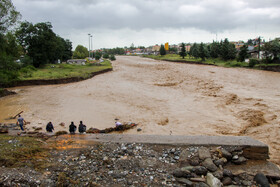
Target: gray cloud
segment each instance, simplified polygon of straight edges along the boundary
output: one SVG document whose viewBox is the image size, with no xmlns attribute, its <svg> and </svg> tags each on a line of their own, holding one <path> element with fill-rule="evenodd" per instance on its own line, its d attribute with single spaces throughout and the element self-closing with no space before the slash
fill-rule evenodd
<svg viewBox="0 0 280 187">
<path fill-rule="evenodd" d="M 194 1 L 186 0 L 117 0 L 14 0 L 13 2 L 26 20 L 34 22 L 50 21 L 57 30 L 61 33 L 67 33 L 67 31 L 80 30 L 85 30 L 112 29 L 116 30 L 127 29 L 138 31 L 149 29 L 161 30 L 166 29 L 190 29 L 192 28 L 209 32 L 210 33 L 225 32 L 229 30 L 251 26 L 251 28 L 261 25 L 261 27 L 271 27 L 271 29 L 279 29 L 280 23 L 280 0 L 217 0 L 198 0 Z"/>
</svg>

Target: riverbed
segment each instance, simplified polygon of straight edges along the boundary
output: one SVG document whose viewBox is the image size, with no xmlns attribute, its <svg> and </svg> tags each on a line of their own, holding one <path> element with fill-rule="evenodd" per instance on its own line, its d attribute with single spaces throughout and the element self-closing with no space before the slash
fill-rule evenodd
<svg viewBox="0 0 280 187">
<path fill-rule="evenodd" d="M 23 110 L 23 116 L 27 122 L 31 122 L 27 126 L 31 131 L 33 127 L 45 127 L 48 121 L 52 121 L 56 130 L 68 130 L 68 126 L 72 120 L 77 126 L 81 120 L 88 128 L 92 127 L 102 129 L 114 126 L 114 119 L 118 118 L 120 122 L 135 122 L 143 131 L 139 132 L 135 129 L 127 131 L 128 134 L 192 135 L 219 135 L 250 136 L 269 145 L 272 161 L 280 165 L 280 73 L 256 70 L 236 68 L 227 68 L 212 66 L 184 64 L 160 61 L 145 58 L 129 56 L 118 56 L 117 60 L 113 62 L 114 71 L 103 74 L 81 82 L 57 85 L 20 87 L 10 88 L 19 94 L 0 98 L 0 122 L 16 122 L 8 118 Z M 58 125 L 65 122 L 65 127 Z"/>
</svg>

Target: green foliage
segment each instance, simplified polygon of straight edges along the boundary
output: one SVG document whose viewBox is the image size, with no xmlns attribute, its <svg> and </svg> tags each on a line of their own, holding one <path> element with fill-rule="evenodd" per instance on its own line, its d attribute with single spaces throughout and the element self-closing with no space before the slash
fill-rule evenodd
<svg viewBox="0 0 280 187">
<path fill-rule="evenodd" d="M 19 12 L 17 12 L 11 0 L 1 0 L 0 3 L 0 34 L 2 34 L 6 32 L 9 28 L 10 27 L 16 23 L 20 17 L 21 16 Z"/>
<path fill-rule="evenodd" d="M 234 44 L 229 43 L 228 39 L 227 38 L 219 45 L 221 45 L 221 49 L 220 54 L 222 59 L 228 61 L 226 60 L 231 60 L 236 58 L 236 50 Z"/>
<path fill-rule="evenodd" d="M 19 137 L 13 136 L 1 135 L 0 138 L 0 164 L 1 166 L 12 167 L 21 167 L 26 166 L 27 162 L 28 164 L 32 164 L 37 167 L 35 168 L 41 167 L 44 162 L 46 162 L 45 158 L 47 157 L 47 153 L 48 149 L 46 148 L 42 142 L 35 138 L 27 137 Z M 39 157 L 41 161 L 38 161 Z"/>
<path fill-rule="evenodd" d="M 210 51 L 209 49 L 210 53 L 210 57 L 213 58 L 218 58 L 220 53 L 220 44 L 217 42 L 216 42 L 212 41 L 214 42 L 210 45 Z"/>
<path fill-rule="evenodd" d="M 181 49 L 181 51 L 179 53 L 180 56 L 184 59 L 185 56 L 187 55 L 185 47 L 185 45 L 182 41 L 181 47 L 180 45 Z"/>
<path fill-rule="evenodd" d="M 103 53 L 103 58 L 108 59 L 109 58 L 109 54 L 105 53 L 104 55 Z"/>
<path fill-rule="evenodd" d="M 249 60 L 249 67 L 253 67 L 257 64 L 259 64 L 259 60 L 258 59 L 254 59 L 252 58 L 250 59 Z"/>
<path fill-rule="evenodd" d="M 279 41 L 275 40 L 273 40 L 273 41 L 265 43 L 264 47 L 263 45 L 264 56 L 266 60 L 265 64 L 266 63 L 270 63 L 275 62 L 273 63 L 278 63 L 280 62 L 279 58 L 280 60 L 280 45 Z"/>
<path fill-rule="evenodd" d="M 161 56 L 166 55 L 166 51 L 164 45 L 161 45 L 160 50 L 161 51 L 159 51 Z"/>
<path fill-rule="evenodd" d="M 88 57 L 89 53 L 88 54 L 88 49 L 85 47 L 81 45 L 78 45 L 75 49 L 74 53 L 73 54 L 73 58 L 76 59 L 83 59 L 87 57 Z"/>
<path fill-rule="evenodd" d="M 199 47 L 197 43 L 194 43 L 190 50 L 190 55 L 196 58 L 199 58 Z"/>
<path fill-rule="evenodd" d="M 110 55 L 110 58 L 108 58 L 112 61 L 116 60 L 115 56 L 114 55 Z"/>
<path fill-rule="evenodd" d="M 43 67 L 33 69 L 32 67 L 28 66 L 28 68 L 24 68 L 24 70 L 20 71 L 20 77 L 19 75 L 20 80 L 25 80 L 46 79 L 56 79 L 74 77 L 81 77 L 86 78 L 90 77 L 91 73 L 101 71 L 107 69 L 111 69 L 112 67 L 109 61 L 107 59 L 98 66 L 93 65 L 90 63 L 86 65 L 65 64 L 48 64 Z"/>
<path fill-rule="evenodd" d="M 248 47 L 249 46 L 245 45 L 241 47 L 240 50 L 238 54 L 238 56 L 237 60 L 241 62 L 244 62 L 247 57 L 248 59 L 249 54 L 248 56 Z"/>
<path fill-rule="evenodd" d="M 205 58 L 208 57 L 208 51 L 205 45 L 201 42 L 201 43 L 199 47 L 199 57 L 203 60 L 201 61 L 205 61 Z"/>
<path fill-rule="evenodd" d="M 98 60 L 102 57 L 102 54 L 101 53 L 97 51 L 95 54 L 95 59 Z"/>
<path fill-rule="evenodd" d="M 55 34 L 52 30 L 52 26 L 50 22 L 42 23 L 38 23 L 34 25 L 28 22 L 23 22 L 19 28 L 17 29 L 16 34 L 18 40 L 23 49 L 25 54 L 32 58 L 33 64 L 36 67 L 49 63 L 55 63 L 58 59 L 65 60 L 69 59 L 71 56 L 72 45 L 69 40 L 65 40 Z"/>
</svg>

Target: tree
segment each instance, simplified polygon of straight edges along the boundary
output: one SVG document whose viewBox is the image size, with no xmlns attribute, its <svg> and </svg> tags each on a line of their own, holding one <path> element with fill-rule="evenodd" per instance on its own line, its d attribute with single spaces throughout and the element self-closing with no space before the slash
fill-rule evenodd
<svg viewBox="0 0 280 187">
<path fill-rule="evenodd" d="M 160 50 L 161 51 L 159 51 L 161 56 L 166 55 L 166 51 L 164 45 L 161 45 Z"/>
<path fill-rule="evenodd" d="M 103 58 L 108 59 L 109 58 L 109 54 L 108 53 L 104 53 L 103 56 Z"/>
<path fill-rule="evenodd" d="M 199 58 L 199 47 L 197 43 L 194 43 L 190 50 L 190 55 L 196 58 Z"/>
<path fill-rule="evenodd" d="M 102 54 L 101 53 L 97 51 L 95 54 L 95 59 L 98 60 L 101 58 Z"/>
<path fill-rule="evenodd" d="M 41 65 L 48 63 L 55 63 L 59 59 L 68 59 L 72 49 L 72 45 L 70 41 L 66 41 L 62 38 L 58 36 L 53 32 L 51 23 L 48 22 L 44 23 L 38 23 L 34 25 L 28 22 L 23 22 L 19 28 L 17 29 L 16 34 L 18 40 L 24 51 L 24 53 L 28 55 L 32 59 L 34 67 L 38 67 Z"/>
<path fill-rule="evenodd" d="M 206 48 L 204 44 L 203 45 L 202 41 L 199 47 L 199 57 L 203 60 L 201 61 L 205 61 L 205 59 L 208 55 L 207 56 L 208 53 Z"/>
<path fill-rule="evenodd" d="M 181 47 L 180 45 L 181 49 L 181 51 L 179 53 L 180 56 L 184 59 L 185 56 L 187 55 L 185 47 L 185 45 L 182 41 Z"/>
<path fill-rule="evenodd" d="M 235 59 L 236 55 L 236 50 L 234 44 L 229 43 L 228 39 L 227 38 L 222 42 L 221 43 L 221 55 L 222 59 L 227 61 L 228 60 Z"/>
<path fill-rule="evenodd" d="M 209 49 L 210 55 L 210 57 L 213 58 L 218 58 L 220 53 L 220 46 L 218 42 L 216 42 L 212 41 L 214 42 L 210 45 L 210 51 Z"/>
<path fill-rule="evenodd" d="M 1 0 L 0 3 L 0 33 L 3 33 L 7 31 L 9 27 L 13 26 L 18 20 L 20 17 L 21 16 L 19 12 L 17 12 L 11 0 Z"/>
<path fill-rule="evenodd" d="M 84 58 L 88 57 L 88 49 L 85 47 L 81 45 L 78 45 L 75 49 L 74 53 L 73 54 L 73 58 L 76 59 L 84 59 Z"/>
<path fill-rule="evenodd" d="M 238 61 L 243 62 L 244 62 L 247 57 L 249 56 L 248 53 L 248 46 L 247 45 L 243 45 L 240 49 L 239 53 L 238 54 L 238 59 L 237 57 Z"/>
</svg>

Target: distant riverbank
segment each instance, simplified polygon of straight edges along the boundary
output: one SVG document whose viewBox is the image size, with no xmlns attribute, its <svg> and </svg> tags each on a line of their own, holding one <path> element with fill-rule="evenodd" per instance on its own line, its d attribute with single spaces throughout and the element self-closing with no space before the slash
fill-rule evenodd
<svg viewBox="0 0 280 187">
<path fill-rule="evenodd" d="M 176 54 L 167 54 L 167 55 L 160 56 L 162 55 L 143 55 L 143 57 L 147 58 L 151 58 L 156 60 L 160 60 L 172 62 L 184 63 L 193 64 L 208 65 L 226 67 L 235 67 L 248 68 L 262 70 L 272 71 L 276 72 L 280 72 L 280 64 L 256 64 L 252 67 L 250 67 L 250 64 L 245 62 L 239 62 L 235 60 L 233 60 L 225 61 L 218 58 L 214 59 L 210 58 L 203 61 L 199 58 L 187 57 L 183 58 Z"/>
<path fill-rule="evenodd" d="M 110 61 L 107 60 L 99 64 L 95 64 L 89 63 L 85 65 L 63 64 L 50 64 L 38 69 L 29 67 L 24 68 L 20 73 L 19 79 L 15 81 L 11 82 L 4 83 L 0 83 L 0 87 L 4 88 L 9 87 L 22 86 L 39 85 L 58 84 L 62 84 L 84 80 L 88 79 L 96 75 L 104 73 L 112 70 L 113 69 Z"/>
</svg>

